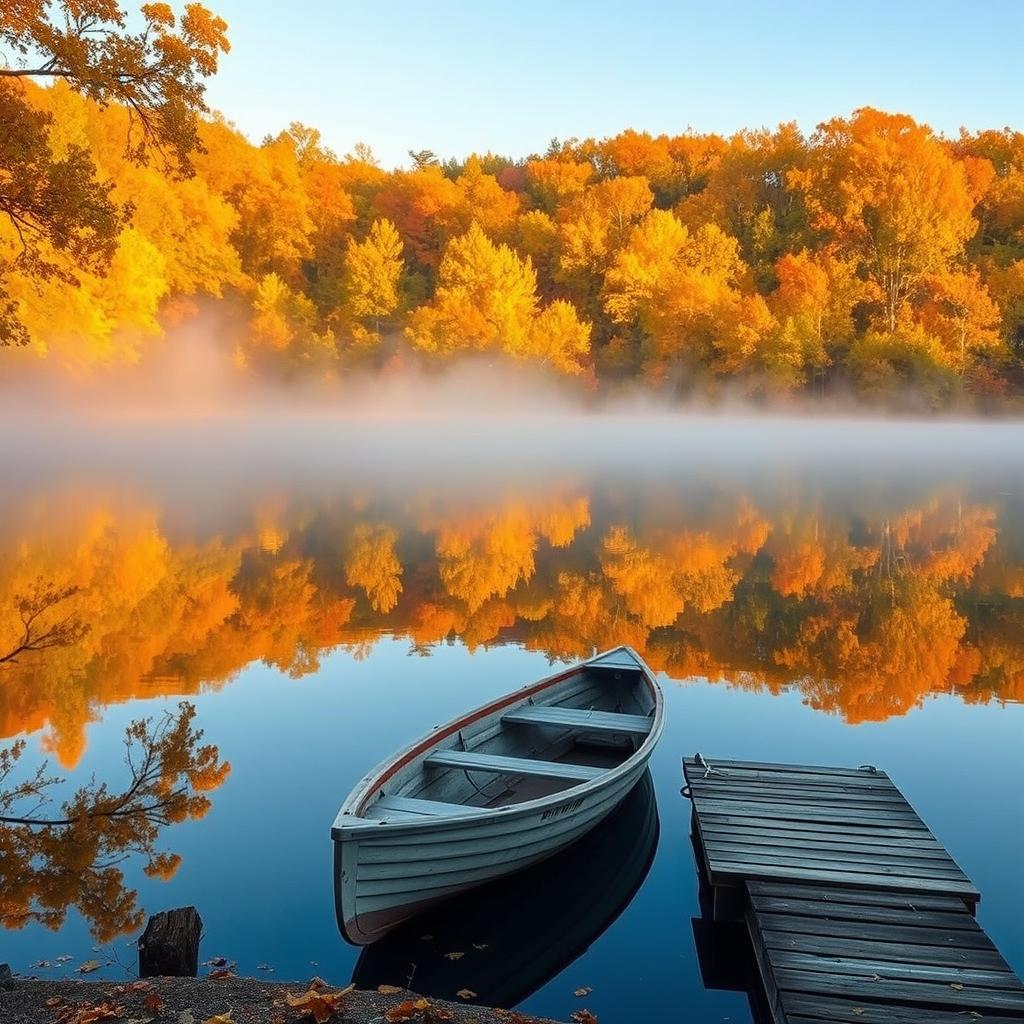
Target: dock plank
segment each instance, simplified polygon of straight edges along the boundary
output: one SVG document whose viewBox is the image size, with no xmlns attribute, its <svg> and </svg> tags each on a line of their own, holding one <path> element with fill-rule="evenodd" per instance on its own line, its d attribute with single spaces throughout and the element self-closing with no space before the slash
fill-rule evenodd
<svg viewBox="0 0 1024 1024">
<path fill-rule="evenodd" d="M 951 855 L 944 849 L 887 774 L 877 770 L 686 758 L 683 765 L 708 883 L 717 888 L 735 887 L 747 879 L 823 882 L 831 886 L 885 889 L 959 896 L 972 910 L 981 896 Z"/>
</svg>

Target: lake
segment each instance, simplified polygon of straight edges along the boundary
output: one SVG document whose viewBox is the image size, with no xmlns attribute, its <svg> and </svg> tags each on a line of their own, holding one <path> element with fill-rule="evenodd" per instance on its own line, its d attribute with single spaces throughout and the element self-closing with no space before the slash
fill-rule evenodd
<svg viewBox="0 0 1024 1024">
<path fill-rule="evenodd" d="M 1024 426 L 992 424 L 730 419 L 662 415 L 562 416 L 549 412 L 531 418 L 388 420 L 271 416 L 210 421 L 52 422 L 4 449 L 0 498 L 0 656 L 19 636 L 17 598 L 41 579 L 72 590 L 57 611 L 83 627 L 75 641 L 0 664 L 0 747 L 24 737 L 23 774 L 47 759 L 67 791 L 91 779 L 124 780 L 123 733 L 129 722 L 194 702 L 197 724 L 232 767 L 202 816 L 164 826 L 157 848 L 181 855 L 178 870 L 146 874 L 143 860 L 126 849 L 118 885 L 87 892 L 80 873 L 0 862 L 0 957 L 19 972 L 58 977 L 95 958 L 99 977 L 119 977 L 134 965 L 139 913 L 195 903 L 206 926 L 202 958 L 224 956 L 246 974 L 349 982 L 360 952 L 340 939 L 333 911 L 330 826 L 342 797 L 370 767 L 424 731 L 464 710 L 607 646 L 630 643 L 658 674 L 666 695 L 667 728 L 652 762 L 653 783 L 583 846 L 528 879 L 448 909 L 362 959 L 362 980 L 473 988 L 529 1012 L 563 1018 L 584 1005 L 606 1023 L 640 1019 L 751 1020 L 745 994 L 704 988 L 692 922 L 701 912 L 679 761 L 683 755 L 884 767 L 982 892 L 979 919 L 1016 971 L 1024 971 L 1024 706 Z"/>
</svg>

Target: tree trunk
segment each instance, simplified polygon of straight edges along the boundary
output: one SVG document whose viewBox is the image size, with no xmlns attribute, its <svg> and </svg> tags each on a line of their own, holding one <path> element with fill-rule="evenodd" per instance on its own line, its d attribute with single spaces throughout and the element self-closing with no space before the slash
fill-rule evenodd
<svg viewBox="0 0 1024 1024">
<path fill-rule="evenodd" d="M 198 954 L 202 925 L 201 919 L 195 907 L 191 906 L 159 913 L 150 917 L 138 945 L 139 953 L 139 977 L 165 976 L 182 977 L 196 977 L 198 968 Z"/>
</svg>

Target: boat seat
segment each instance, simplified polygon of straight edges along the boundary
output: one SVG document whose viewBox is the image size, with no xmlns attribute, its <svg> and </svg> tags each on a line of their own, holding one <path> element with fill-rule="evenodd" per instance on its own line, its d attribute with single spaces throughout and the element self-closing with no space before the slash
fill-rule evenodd
<svg viewBox="0 0 1024 1024">
<path fill-rule="evenodd" d="M 638 715 L 552 706 L 534 705 L 525 705 L 502 716 L 502 722 L 529 725 L 546 725 L 609 733 L 648 735 L 653 725 L 653 719 Z"/>
<path fill-rule="evenodd" d="M 420 817 L 466 815 L 482 812 L 485 808 L 425 799 L 411 798 L 393 795 L 384 797 L 376 801 L 367 809 L 374 818 L 383 817 L 389 819 L 395 817 Z"/>
<path fill-rule="evenodd" d="M 489 772 L 502 775 L 531 776 L 580 782 L 589 781 L 604 773 L 607 769 L 584 765 L 486 754 L 471 751 L 439 750 L 428 755 L 424 763 L 430 767 L 460 768 L 465 770 Z"/>
</svg>

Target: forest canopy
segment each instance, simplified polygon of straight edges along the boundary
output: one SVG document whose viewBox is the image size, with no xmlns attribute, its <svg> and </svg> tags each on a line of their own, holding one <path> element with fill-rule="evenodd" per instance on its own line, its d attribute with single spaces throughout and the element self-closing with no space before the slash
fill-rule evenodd
<svg viewBox="0 0 1024 1024">
<path fill-rule="evenodd" d="M 203 85 L 228 47 L 225 22 L 195 3 L 177 16 L 167 4 L 147 4 L 131 19 L 111 0 L 58 6 L 75 12 L 63 22 L 43 0 L 17 0 L 0 14 L 0 116 L 8 130 L 0 141 L 0 336 L 4 373 L 39 360 L 80 369 L 145 360 L 171 328 L 213 305 L 221 314 L 216 338 L 243 374 L 342 377 L 356 369 L 442 364 L 469 354 L 541 365 L 599 391 L 633 379 L 674 394 L 738 394 L 772 399 L 852 393 L 879 402 L 910 394 L 934 408 L 961 402 L 987 404 L 1024 394 L 1024 135 L 1008 128 L 944 136 L 906 115 L 863 108 L 804 132 L 795 124 L 745 130 L 728 137 L 696 132 L 656 135 L 627 129 L 610 138 L 553 140 L 543 153 L 441 159 L 428 149 L 411 151 L 409 168 L 383 169 L 365 144 L 341 157 L 326 147 L 317 129 L 296 123 L 256 144 L 205 105 Z"/>
</svg>

